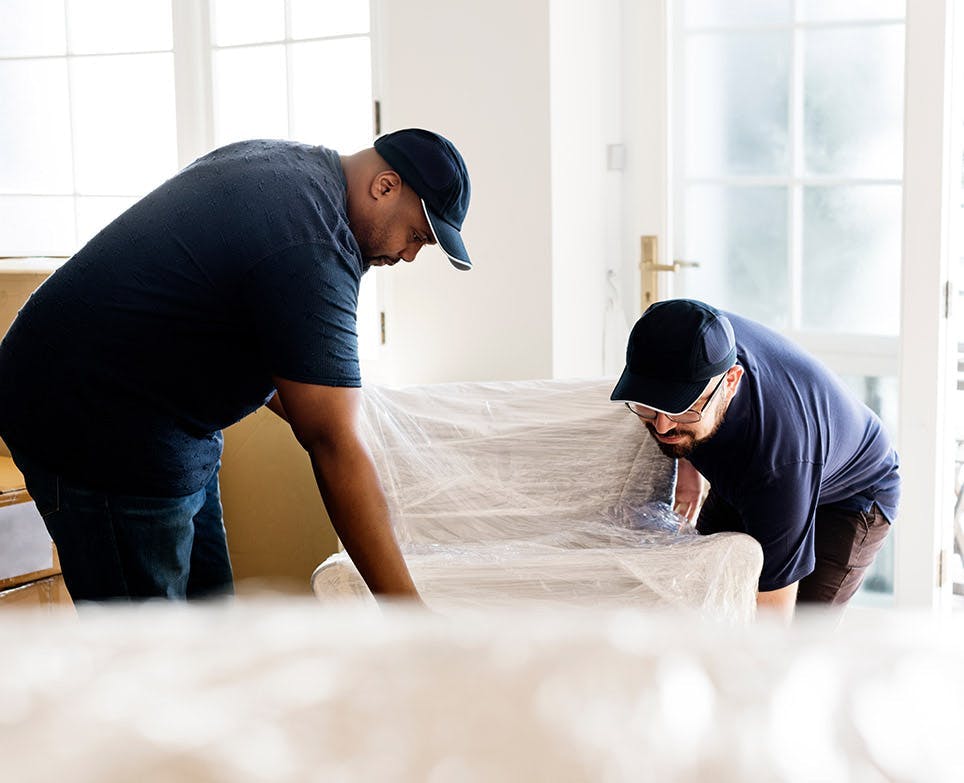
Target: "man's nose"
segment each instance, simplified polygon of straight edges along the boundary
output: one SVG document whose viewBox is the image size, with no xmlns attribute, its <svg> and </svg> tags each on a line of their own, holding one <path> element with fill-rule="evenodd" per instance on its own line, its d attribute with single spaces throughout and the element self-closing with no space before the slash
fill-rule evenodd
<svg viewBox="0 0 964 783">
<path fill-rule="evenodd" d="M 414 261 L 417 254 L 422 246 L 420 243 L 412 243 L 405 248 L 399 255 L 401 259 L 407 262 L 411 262 Z"/>
<path fill-rule="evenodd" d="M 654 422 L 654 427 L 658 434 L 664 434 L 674 428 L 676 424 L 664 414 L 659 411 Z"/>
</svg>

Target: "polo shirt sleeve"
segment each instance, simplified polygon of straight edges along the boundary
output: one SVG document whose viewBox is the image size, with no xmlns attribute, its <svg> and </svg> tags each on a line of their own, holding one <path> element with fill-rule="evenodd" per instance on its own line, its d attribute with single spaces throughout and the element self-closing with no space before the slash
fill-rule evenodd
<svg viewBox="0 0 964 783">
<path fill-rule="evenodd" d="M 361 385 L 356 324 L 356 313 L 360 275 L 356 261 L 324 243 L 307 243 L 290 247 L 261 259 L 248 269 L 242 285 L 245 308 L 252 323 L 261 358 L 273 375 L 299 382 L 338 387 L 357 387 Z"/>
<path fill-rule="evenodd" d="M 735 505 L 740 513 L 747 532 L 761 544 L 764 562 L 759 582 L 759 591 L 769 591 L 782 588 L 797 581 L 812 572 L 815 566 L 814 547 L 814 524 L 819 495 L 820 466 L 807 462 L 797 462 L 775 467 L 762 481 L 744 488 Z"/>
</svg>

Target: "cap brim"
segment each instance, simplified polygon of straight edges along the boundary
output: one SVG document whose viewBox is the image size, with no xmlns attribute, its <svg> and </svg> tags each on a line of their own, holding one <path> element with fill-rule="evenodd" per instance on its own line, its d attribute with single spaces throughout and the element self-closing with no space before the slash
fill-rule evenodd
<svg viewBox="0 0 964 783">
<path fill-rule="evenodd" d="M 695 382 L 685 381 L 674 381 L 644 377 L 634 374 L 626 367 L 620 377 L 610 397 L 611 401 L 628 402 L 636 402 L 668 415 L 679 415 L 688 410 L 700 397 L 707 385 L 708 379 Z"/>
<path fill-rule="evenodd" d="M 454 267 L 460 270 L 469 270 L 473 267 L 468 255 L 460 234 L 458 230 L 430 211 L 422 198 L 422 205 L 431 230 L 439 246 L 447 256 Z"/>
</svg>

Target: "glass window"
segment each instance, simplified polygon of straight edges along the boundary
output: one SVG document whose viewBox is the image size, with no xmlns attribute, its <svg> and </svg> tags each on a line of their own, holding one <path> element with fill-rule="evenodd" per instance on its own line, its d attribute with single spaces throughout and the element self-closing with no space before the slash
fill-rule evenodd
<svg viewBox="0 0 964 783">
<path fill-rule="evenodd" d="M 371 92 L 371 56 L 368 37 L 294 44 L 291 49 L 292 85 L 291 100 L 293 137 L 315 141 L 344 152 L 353 152 L 370 145 L 373 136 Z M 319 79 L 319 74 L 337 75 L 333 78 Z"/>
<path fill-rule="evenodd" d="M 700 230 L 688 232 L 682 258 L 699 260 L 699 269 L 684 269 L 679 272 L 688 296 L 712 302 L 724 301 L 727 308 L 777 328 L 788 326 L 789 292 L 787 252 L 787 189 L 781 188 L 694 185 L 687 188 L 685 200 L 685 218 L 687 225 L 698 226 Z"/>
<path fill-rule="evenodd" d="M 259 138 L 284 138 L 288 136 L 288 106 L 286 86 L 286 61 L 284 44 L 267 46 L 219 50 L 214 52 L 214 110 L 216 147 L 242 139 Z"/>
<path fill-rule="evenodd" d="M 898 335 L 900 325 L 901 189 L 899 185 L 858 185 L 831 187 L 808 187 L 804 189 L 803 234 L 802 327 L 807 330 L 844 332 L 883 335 Z"/>
<path fill-rule="evenodd" d="M 369 4 L 366 0 L 215 0 L 212 7 L 213 109 L 216 145 L 246 138 L 287 138 L 350 153 L 371 145 L 374 136 Z M 380 342 L 380 312 L 377 306 L 376 275 L 367 273 L 362 279 L 358 312 L 359 347 L 362 358 L 372 359 Z"/>
<path fill-rule="evenodd" d="M 791 21 L 791 0 L 686 0 L 684 7 L 684 19 L 687 27 L 734 25 L 752 25 L 785 24 Z"/>
<path fill-rule="evenodd" d="M 168 0 L 2 0 L 0 49 L 0 255 L 70 255 L 122 211 L 204 151 L 235 140 L 254 137 L 289 138 L 350 153 L 370 145 L 374 136 L 369 0 L 210 0 L 204 4 L 182 3 L 176 7 Z M 374 274 L 363 277 L 359 337 L 368 358 L 381 342 Z"/>
<path fill-rule="evenodd" d="M 130 52 L 167 51 L 173 47 L 170 0 L 87 0 L 68 0 L 68 46 L 71 54 L 100 54 Z"/>
<path fill-rule="evenodd" d="M 844 375 L 840 377 L 853 393 L 879 416 L 892 441 L 896 441 L 898 421 L 898 380 L 896 376 L 884 376 L 880 377 Z M 861 588 L 861 594 L 891 595 L 894 588 L 894 535 L 889 535 L 873 564 L 868 570 Z"/>
<path fill-rule="evenodd" d="M 252 43 L 282 41 L 285 37 L 285 0 L 211 0 L 211 26 L 214 44 L 218 47 Z"/>
<path fill-rule="evenodd" d="M 806 173 L 840 176 L 899 179 L 903 174 L 903 25 L 894 24 L 880 27 L 808 30 L 801 35 L 801 43 L 805 50 L 804 77 L 804 153 Z"/>
<path fill-rule="evenodd" d="M 702 34 L 690 36 L 686 50 L 686 143 L 686 174 L 691 177 L 785 173 L 789 165 L 788 107 L 789 50 L 790 32 Z"/>
<path fill-rule="evenodd" d="M 0 193 L 47 194 L 70 194 L 73 190 L 68 74 L 65 58 L 0 61 L 0 143 L 4 162 L 0 169 Z"/>
<path fill-rule="evenodd" d="M 177 170 L 177 159 L 173 67 L 172 53 L 76 58 L 71 64 L 76 191 L 89 195 L 118 195 L 147 193 Z"/>
<path fill-rule="evenodd" d="M 370 27 L 369 0 L 290 0 L 292 37 L 298 39 L 349 35 L 368 34 Z"/>
<path fill-rule="evenodd" d="M 76 228 L 73 197 L 67 196 L 20 196 L 0 195 L 0 255 L 12 256 L 29 255 L 70 255 L 76 248 Z"/>
<path fill-rule="evenodd" d="M 879 19 L 904 19 L 906 8 L 906 0 L 847 0 L 843 3 L 838 0 L 797 0 L 801 20 L 812 22 L 841 21 L 855 21 Z"/>
<path fill-rule="evenodd" d="M 675 17 L 673 77 L 677 96 L 674 139 L 674 252 L 698 268 L 685 267 L 674 274 L 673 295 L 699 298 L 746 315 L 814 347 L 817 357 L 836 367 L 859 367 L 868 375 L 844 380 L 879 414 L 895 439 L 898 385 L 893 377 L 899 335 L 903 146 L 904 0 L 798 0 L 794 2 L 759 0 L 682 0 L 682 16 Z M 886 545 L 865 590 L 893 590 L 893 545 Z"/>
<path fill-rule="evenodd" d="M 0 38 L 0 159 L 0 255 L 71 255 L 96 230 L 91 220 L 108 220 L 125 205 L 176 172 L 177 162 L 171 0 L 144 0 L 135 4 L 121 0 L 6 0 Z M 85 199 L 100 195 L 112 197 L 94 209 Z"/>
<path fill-rule="evenodd" d="M 4 0 L 3 9 L 3 23 L 0 27 L 0 57 L 30 57 L 65 54 L 66 49 L 66 26 L 63 0 Z"/>
</svg>

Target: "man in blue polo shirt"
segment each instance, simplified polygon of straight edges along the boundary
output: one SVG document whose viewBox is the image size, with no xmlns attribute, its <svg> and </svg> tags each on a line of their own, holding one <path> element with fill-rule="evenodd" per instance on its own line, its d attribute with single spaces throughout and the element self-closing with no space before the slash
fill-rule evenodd
<svg viewBox="0 0 964 783">
<path fill-rule="evenodd" d="M 265 404 L 288 421 L 309 457 L 334 528 L 370 588 L 378 594 L 416 597 L 416 591 L 396 543 L 377 475 L 357 427 L 361 381 L 357 354 L 356 307 L 361 276 L 371 267 L 413 260 L 423 245 L 438 243 L 458 269 L 472 266 L 459 234 L 471 194 L 465 163 L 451 142 L 427 130 L 407 129 L 378 138 L 372 147 L 346 157 L 320 146 L 265 140 L 233 143 L 199 159 L 120 215 L 57 271 L 28 300 L 0 346 L 0 430 L 56 543 L 67 588 L 76 601 L 199 597 L 232 592 L 232 578 L 217 486 L 223 429 Z"/>
<path fill-rule="evenodd" d="M 732 529 L 750 534 L 762 545 L 764 562 L 759 582 L 758 605 L 791 616 L 796 602 L 844 605 L 854 595 L 886 537 L 897 512 L 900 487 L 898 458 L 876 415 L 854 397 L 825 367 L 780 335 L 755 322 L 694 300 L 676 299 L 652 304 L 633 327 L 627 351 L 627 364 L 611 396 L 637 415 L 666 455 L 678 460 L 677 504 L 703 535 Z M 702 508 L 698 507 L 699 485 L 704 477 L 711 485 Z"/>
</svg>

